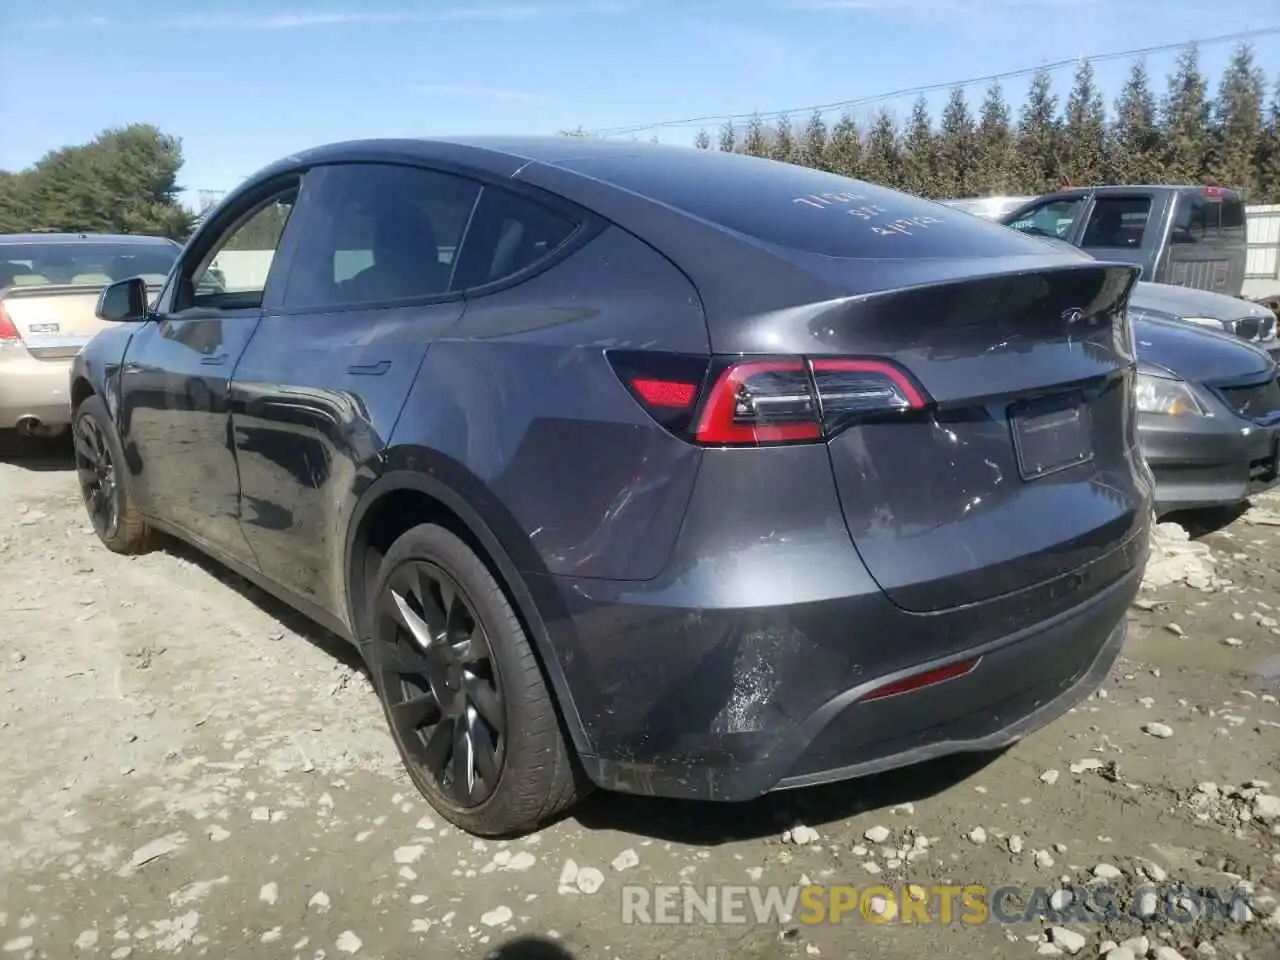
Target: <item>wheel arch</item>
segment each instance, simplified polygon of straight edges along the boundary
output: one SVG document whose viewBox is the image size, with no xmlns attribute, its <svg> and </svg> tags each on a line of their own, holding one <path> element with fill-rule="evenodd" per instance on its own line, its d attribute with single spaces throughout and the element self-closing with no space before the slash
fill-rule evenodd
<svg viewBox="0 0 1280 960">
<path fill-rule="evenodd" d="M 478 553 L 508 597 L 528 635 L 561 720 L 579 757 L 592 756 L 591 745 L 540 611 L 511 554 L 478 511 L 460 493 L 434 475 L 413 470 L 393 469 L 383 474 L 364 491 L 353 511 L 346 538 L 343 566 L 346 589 L 346 616 L 356 644 L 363 645 L 368 634 L 369 594 L 385 545 L 405 530 L 422 522 L 438 523 L 457 535 Z"/>
</svg>

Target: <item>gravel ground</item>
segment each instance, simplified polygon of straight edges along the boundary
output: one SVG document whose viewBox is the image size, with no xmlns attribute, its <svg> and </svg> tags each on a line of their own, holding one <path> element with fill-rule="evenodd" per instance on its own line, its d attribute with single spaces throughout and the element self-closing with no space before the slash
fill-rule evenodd
<svg viewBox="0 0 1280 960">
<path fill-rule="evenodd" d="M 1110 953 L 1112 960 L 1280 956 L 1280 799 L 1280 499 L 1264 498 L 1227 526 L 1183 542 L 1180 527 L 1162 527 L 1150 585 L 1136 606 L 1125 656 L 1096 698 L 1001 755 L 949 762 L 730 808 L 596 794 L 570 818 L 532 837 L 508 843 L 477 842 L 435 819 L 404 778 L 367 679 L 343 644 L 180 545 L 134 559 L 112 556 L 93 539 L 60 448 L 0 463 L 0 602 L 8 627 L 0 669 L 0 958 L 196 956 L 250 958 L 565 956 L 576 958 L 1003 957 Z M 785 916 L 760 924 L 627 924 L 623 917 L 623 884 L 810 884 L 1019 886 L 1019 922 L 966 923 L 931 912 L 932 922 L 898 922 L 883 899 L 837 923 L 809 924 Z M 1241 897 L 1232 917 L 1182 911 L 1177 897 L 1211 888 Z M 1093 918 L 1077 909 L 1101 883 L 1118 892 L 1121 916 Z M 1073 889 L 1076 905 L 1056 919 L 1028 906 L 1037 887 L 1060 909 Z M 1165 903 L 1146 923 L 1128 913 L 1145 889 Z"/>
</svg>

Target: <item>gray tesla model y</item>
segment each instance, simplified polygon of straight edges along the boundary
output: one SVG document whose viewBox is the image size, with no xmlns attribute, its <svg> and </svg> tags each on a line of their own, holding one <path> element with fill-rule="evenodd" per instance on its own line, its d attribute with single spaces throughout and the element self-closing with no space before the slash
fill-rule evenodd
<svg viewBox="0 0 1280 960">
<path fill-rule="evenodd" d="M 452 822 L 481 835 L 528 830 L 565 808 L 587 787 L 727 801 L 884 770 L 951 752 L 1000 748 L 1065 711 L 1095 687 L 1115 659 L 1146 556 L 1153 481 L 1135 446 L 1134 344 L 1126 310 L 1137 268 L 1066 257 L 1032 238 L 927 201 L 819 171 L 719 152 L 568 138 L 351 142 L 296 154 L 254 175 L 201 223 L 154 303 L 140 282 L 121 281 L 102 293 L 100 316 L 115 322 L 76 358 L 72 387 L 77 461 L 86 505 L 100 538 L 117 552 L 141 550 L 155 530 L 185 538 L 361 648 L 408 770 L 429 801 Z"/>
</svg>

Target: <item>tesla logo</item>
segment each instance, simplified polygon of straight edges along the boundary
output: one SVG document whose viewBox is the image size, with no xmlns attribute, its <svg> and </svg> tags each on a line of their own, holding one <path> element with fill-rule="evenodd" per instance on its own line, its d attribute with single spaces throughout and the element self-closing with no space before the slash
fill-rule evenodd
<svg viewBox="0 0 1280 960">
<path fill-rule="evenodd" d="M 1084 319 L 1085 315 L 1084 311 L 1079 308 L 1070 308 L 1062 313 L 1061 318 L 1066 324 L 1071 325 L 1079 322 Z"/>
</svg>

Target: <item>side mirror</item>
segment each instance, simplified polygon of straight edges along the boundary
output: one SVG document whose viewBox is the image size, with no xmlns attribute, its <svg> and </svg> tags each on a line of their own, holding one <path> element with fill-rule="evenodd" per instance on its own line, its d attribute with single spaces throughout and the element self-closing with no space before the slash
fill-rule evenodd
<svg viewBox="0 0 1280 960">
<path fill-rule="evenodd" d="M 142 322 L 149 316 L 149 298 L 146 283 L 141 277 L 134 277 L 109 284 L 100 294 L 95 311 L 97 317 L 102 320 L 121 323 Z"/>
</svg>

